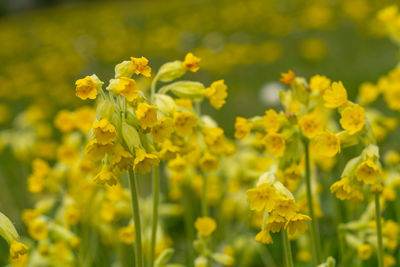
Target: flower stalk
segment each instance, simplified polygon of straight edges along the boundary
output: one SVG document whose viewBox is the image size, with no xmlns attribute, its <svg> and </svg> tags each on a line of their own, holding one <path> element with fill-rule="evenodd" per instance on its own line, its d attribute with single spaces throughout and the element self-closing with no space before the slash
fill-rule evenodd
<svg viewBox="0 0 400 267">
<path fill-rule="evenodd" d="M 138 197 L 137 178 L 136 174 L 129 170 L 128 175 L 129 181 L 129 185 L 131 197 L 132 211 L 135 228 L 136 239 L 135 242 L 135 254 L 136 267 L 143 267 L 143 259 L 142 246 L 141 223 L 139 205 Z"/>
<path fill-rule="evenodd" d="M 155 251 L 157 236 L 158 217 L 159 205 L 160 184 L 159 175 L 159 168 L 160 167 L 157 166 L 153 167 L 152 177 L 153 187 L 153 211 L 151 239 L 150 260 L 150 267 L 154 266 L 155 255 Z"/>
</svg>

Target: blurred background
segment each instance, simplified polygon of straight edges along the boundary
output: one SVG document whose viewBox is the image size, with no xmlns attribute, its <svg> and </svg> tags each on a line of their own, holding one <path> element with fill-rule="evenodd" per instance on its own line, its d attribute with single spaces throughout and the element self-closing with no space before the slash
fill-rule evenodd
<svg viewBox="0 0 400 267">
<path fill-rule="evenodd" d="M 191 51 L 202 59 L 200 72 L 189 75 L 208 84 L 217 79 L 224 79 L 230 90 L 227 103 L 218 113 L 205 105 L 205 112 L 214 117 L 229 136 L 233 135 L 234 118 L 238 115 L 249 117 L 261 114 L 269 107 L 276 107 L 280 73 L 291 69 L 299 76 L 308 78 L 315 74 L 323 74 L 334 80 L 342 80 L 349 93 L 349 99 L 354 100 L 360 83 L 367 81 L 376 82 L 378 77 L 394 67 L 398 58 L 396 47 L 384 35 L 380 26 L 375 21 L 376 12 L 381 8 L 398 1 L 394 0 L 217 0 L 87 1 L 34 0 L 1 0 L 0 6 L 0 210 L 9 216 L 21 229 L 20 216 L 21 210 L 30 207 L 31 200 L 26 192 L 26 181 L 32 158 L 37 157 L 54 160 L 60 134 L 53 126 L 54 115 L 61 109 L 71 109 L 90 104 L 75 97 L 74 83 L 77 78 L 95 73 L 105 82 L 113 77 L 115 65 L 132 57 L 146 56 L 155 70 L 164 62 L 183 58 L 186 53 Z"/>
</svg>

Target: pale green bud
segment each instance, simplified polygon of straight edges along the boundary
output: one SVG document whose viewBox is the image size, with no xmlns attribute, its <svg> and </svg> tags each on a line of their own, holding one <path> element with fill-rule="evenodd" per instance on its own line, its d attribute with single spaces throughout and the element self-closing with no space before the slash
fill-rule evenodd
<svg viewBox="0 0 400 267">
<path fill-rule="evenodd" d="M 307 84 L 304 78 L 300 77 L 297 77 L 294 84 L 293 85 L 293 97 L 298 100 L 302 103 L 305 104 L 308 102 L 309 96 L 309 92 L 307 88 L 306 89 L 306 84 Z"/>
<path fill-rule="evenodd" d="M 199 99 L 203 98 L 204 96 L 205 88 L 203 84 L 199 82 L 187 81 L 179 81 L 168 85 L 161 88 L 160 91 L 165 92 L 171 91 L 177 96 L 182 98 Z"/>
<path fill-rule="evenodd" d="M 342 173 L 341 177 L 349 177 L 349 178 L 354 176 L 357 167 L 362 161 L 361 155 L 348 161 Z"/>
<path fill-rule="evenodd" d="M 178 60 L 176 61 L 166 63 L 160 67 L 160 68 L 157 75 L 159 80 L 163 82 L 169 82 L 181 77 L 182 76 L 186 73 L 186 71 L 182 66 L 182 62 Z"/>
<path fill-rule="evenodd" d="M 135 148 L 139 148 L 143 145 L 141 145 L 140 137 L 137 131 L 134 127 L 130 125 L 125 121 L 123 121 L 122 124 L 121 128 L 122 136 L 130 151 L 132 153 L 137 149 Z"/>
<path fill-rule="evenodd" d="M 174 249 L 170 248 L 169 248 L 165 250 L 156 258 L 155 265 L 156 267 L 161 266 L 165 264 L 170 260 L 174 253 Z"/>
<path fill-rule="evenodd" d="M 96 119 L 98 120 L 105 119 L 109 119 L 112 115 L 114 112 L 115 108 L 113 104 L 110 101 L 106 100 L 102 100 L 97 106 L 96 113 Z"/>
<path fill-rule="evenodd" d="M 208 265 L 208 261 L 204 256 L 200 256 L 196 258 L 195 261 L 195 267 L 207 267 Z"/>
<path fill-rule="evenodd" d="M 97 90 L 101 90 L 102 85 L 105 84 L 97 77 L 98 76 L 94 74 L 90 76 L 90 77 L 94 83 L 97 89 Z"/>
<path fill-rule="evenodd" d="M 155 106 L 157 106 L 158 110 L 165 114 L 169 114 L 173 113 L 176 109 L 176 105 L 172 97 L 169 96 L 164 94 L 155 94 Z"/>
<path fill-rule="evenodd" d="M 218 126 L 214 119 L 211 117 L 207 115 L 202 115 L 200 119 L 203 126 L 210 127 L 216 127 Z"/>
<path fill-rule="evenodd" d="M 117 78 L 126 77 L 130 78 L 133 74 L 134 72 L 132 66 L 132 62 L 130 61 L 123 61 L 123 62 L 117 65 L 116 64 L 115 71 L 115 77 Z"/>
<path fill-rule="evenodd" d="M 1 236 L 10 244 L 15 241 L 19 239 L 19 235 L 11 221 L 9 220 L 7 216 L 0 212 L 0 236 Z"/>
<path fill-rule="evenodd" d="M 378 146 L 371 144 L 364 149 L 361 154 L 364 160 L 370 159 L 371 160 L 375 161 L 379 159 L 379 150 Z"/>
<path fill-rule="evenodd" d="M 231 256 L 221 253 L 214 253 L 211 255 L 214 260 L 219 263 L 223 265 L 232 265 L 234 262 L 234 258 L 231 257 Z"/>
<path fill-rule="evenodd" d="M 115 93 L 115 89 L 119 83 L 120 81 L 120 79 L 110 79 L 109 84 L 106 89 L 108 91 Z"/>
</svg>

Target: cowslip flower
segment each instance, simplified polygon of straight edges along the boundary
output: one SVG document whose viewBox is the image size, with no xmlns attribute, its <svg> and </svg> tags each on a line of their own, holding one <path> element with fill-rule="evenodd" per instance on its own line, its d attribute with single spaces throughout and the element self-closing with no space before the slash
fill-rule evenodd
<svg viewBox="0 0 400 267">
<path fill-rule="evenodd" d="M 196 219 L 195 226 L 196 229 L 201 236 L 210 236 L 215 230 L 217 226 L 215 220 L 209 217 L 201 217 Z"/>
<path fill-rule="evenodd" d="M 265 130 L 269 133 L 273 133 L 278 132 L 281 126 L 281 119 L 279 115 L 275 110 L 271 109 L 270 109 L 266 111 L 265 114 L 262 119 L 263 119 L 263 122 Z"/>
<path fill-rule="evenodd" d="M 258 211 L 262 211 L 264 210 L 268 212 L 271 212 L 275 207 L 278 196 L 275 189 L 272 187 L 267 183 L 263 183 L 255 187 L 250 189 L 246 191 L 246 200 L 249 202 L 251 211 L 252 210 Z"/>
<path fill-rule="evenodd" d="M 381 171 L 379 167 L 372 161 L 370 160 L 366 160 L 359 165 L 356 170 L 356 174 L 357 180 L 364 182 L 366 184 L 374 184 L 378 182 L 381 178 Z"/>
<path fill-rule="evenodd" d="M 85 148 L 85 154 L 92 160 L 96 161 L 100 160 L 104 157 L 106 153 L 111 153 L 113 148 L 113 145 L 110 143 L 106 144 L 102 144 L 100 143 L 95 139 L 89 141 Z"/>
<path fill-rule="evenodd" d="M 46 224 L 43 220 L 37 219 L 28 223 L 28 231 L 30 235 L 33 238 L 38 241 L 47 238 L 48 234 L 48 229 Z"/>
<path fill-rule="evenodd" d="M 178 112 L 174 114 L 174 122 L 176 133 L 180 136 L 184 137 L 189 135 L 193 133 L 193 129 L 197 124 L 197 118 L 194 114 L 186 112 Z"/>
<path fill-rule="evenodd" d="M 330 108 L 336 108 L 342 106 L 344 106 L 347 102 L 347 92 L 342 83 L 342 82 L 338 81 L 340 82 L 333 82 L 330 88 L 326 89 L 323 95 L 323 98 L 325 107 Z"/>
<path fill-rule="evenodd" d="M 219 159 L 215 156 L 213 154 L 206 152 L 201 158 L 199 162 L 200 167 L 202 171 L 209 173 L 217 170 L 219 166 Z"/>
<path fill-rule="evenodd" d="M 281 72 L 281 77 L 280 81 L 281 83 L 286 85 L 290 85 L 294 83 L 296 77 L 295 74 L 292 70 L 290 70 L 286 73 Z"/>
<path fill-rule="evenodd" d="M 236 117 L 235 124 L 235 138 L 240 139 L 245 139 L 250 133 L 251 129 L 251 125 L 247 119 L 242 117 Z"/>
<path fill-rule="evenodd" d="M 11 243 L 9 251 L 10 255 L 10 259 L 13 264 L 17 266 L 21 266 L 27 261 L 28 251 L 29 250 L 27 246 L 21 242 L 15 241 Z"/>
<path fill-rule="evenodd" d="M 297 211 L 298 211 L 298 208 L 295 202 L 294 203 L 294 198 L 279 197 L 277 200 L 274 208 L 276 213 L 281 216 L 287 219 L 289 219 L 294 216 L 295 216 Z"/>
<path fill-rule="evenodd" d="M 311 77 L 309 85 L 311 91 L 315 91 L 320 92 L 321 95 L 323 95 L 325 91 L 329 88 L 331 84 L 331 80 L 325 76 L 319 75 L 315 75 Z"/>
<path fill-rule="evenodd" d="M 118 180 L 117 176 L 110 170 L 110 166 L 106 164 L 104 165 L 103 165 L 102 169 L 93 179 L 95 182 L 101 185 L 107 184 L 111 186 L 113 186 L 117 184 Z"/>
<path fill-rule="evenodd" d="M 133 224 L 130 224 L 130 225 L 123 227 L 119 228 L 118 231 L 118 237 L 121 242 L 128 245 L 133 244 L 135 240 L 135 231 Z"/>
<path fill-rule="evenodd" d="M 352 135 L 358 132 L 364 127 L 365 123 L 366 115 L 365 111 L 362 107 L 357 104 L 354 104 L 356 105 L 346 107 L 345 109 L 341 111 L 341 116 L 340 123 L 343 128 L 351 135 Z"/>
<path fill-rule="evenodd" d="M 352 195 L 352 188 L 350 183 L 350 179 L 347 177 L 343 177 L 338 181 L 332 184 L 330 188 L 330 191 L 332 194 L 335 193 L 337 198 L 342 200 L 351 199 Z"/>
<path fill-rule="evenodd" d="M 171 135 L 174 131 L 174 124 L 172 119 L 168 117 L 161 118 L 163 119 L 158 120 L 156 125 L 151 128 L 151 134 L 155 142 L 162 142 L 170 137 Z"/>
<path fill-rule="evenodd" d="M 129 78 L 123 77 L 122 76 L 119 80 L 118 84 L 114 87 L 114 90 L 124 97 L 130 102 L 131 102 L 138 98 L 138 93 L 139 89 L 135 81 L 135 80 Z"/>
<path fill-rule="evenodd" d="M 103 84 L 96 75 L 91 75 L 93 76 L 86 76 L 85 78 L 79 79 L 75 82 L 76 88 L 76 96 L 83 100 L 90 99 L 95 99 L 97 96 L 98 92 Z"/>
<path fill-rule="evenodd" d="M 159 159 L 156 155 L 149 153 L 148 153 L 143 149 L 137 149 L 136 152 L 136 156 L 134 160 L 133 167 L 135 172 L 142 174 L 144 174 L 150 172 L 152 166 L 156 166 L 158 165 L 160 160 Z"/>
<path fill-rule="evenodd" d="M 282 135 L 283 134 L 275 133 L 269 133 L 263 138 L 266 148 L 267 152 L 268 152 L 274 155 L 274 157 L 282 157 L 286 148 L 286 142 Z"/>
<path fill-rule="evenodd" d="M 93 129 L 94 137 L 99 144 L 103 144 L 103 145 L 112 143 L 117 137 L 117 135 L 115 127 L 106 119 L 101 119 L 101 120 L 94 123 L 93 125 Z"/>
<path fill-rule="evenodd" d="M 73 130 L 75 126 L 74 120 L 75 121 L 73 112 L 66 110 L 62 110 L 58 112 L 54 120 L 54 125 L 62 132 L 69 132 Z"/>
<path fill-rule="evenodd" d="M 307 114 L 306 114 L 300 118 L 299 123 L 302 132 L 304 136 L 310 139 L 314 138 L 317 134 L 323 131 L 324 125 L 322 115 L 317 112 L 312 112 Z"/>
<path fill-rule="evenodd" d="M 358 257 L 362 260 L 366 260 L 370 258 L 372 254 L 373 250 L 372 246 L 368 244 L 362 244 L 357 247 L 357 251 Z"/>
<path fill-rule="evenodd" d="M 210 152 L 218 154 L 224 152 L 225 148 L 225 138 L 223 129 L 219 127 L 204 127 L 202 131 L 202 132 L 204 136 L 204 140 Z"/>
<path fill-rule="evenodd" d="M 193 53 L 189 52 L 190 53 L 187 53 L 183 62 L 182 61 L 182 66 L 183 68 L 192 72 L 197 72 L 199 69 L 199 63 L 201 60 L 200 58 L 196 57 Z"/>
<path fill-rule="evenodd" d="M 261 230 L 255 237 L 255 241 L 260 242 L 264 244 L 272 244 L 273 242 L 272 238 L 269 232 L 270 231 L 265 230 Z"/>
<path fill-rule="evenodd" d="M 285 227 L 286 219 L 283 217 L 274 212 L 268 216 L 268 217 L 265 223 L 265 228 L 274 233 L 278 232 Z"/>
<path fill-rule="evenodd" d="M 289 219 L 288 220 L 285 225 L 285 229 L 287 230 L 290 235 L 300 234 L 306 231 L 307 229 L 307 221 L 311 221 L 311 218 L 308 216 L 303 214 L 297 213 L 297 214 L 293 216 Z"/>
<path fill-rule="evenodd" d="M 150 105 L 146 103 L 140 103 L 137 108 L 136 111 L 136 115 L 142 128 L 144 129 L 151 128 L 156 125 L 157 121 L 157 107 Z"/>
<path fill-rule="evenodd" d="M 340 139 L 334 134 L 330 132 L 326 131 L 316 135 L 316 136 L 313 140 L 315 149 L 318 154 L 327 157 L 332 157 L 336 155 L 336 154 L 340 152 Z"/>
<path fill-rule="evenodd" d="M 90 130 L 92 126 L 95 116 L 95 112 L 93 108 L 87 107 L 82 107 L 76 110 L 75 109 L 74 117 L 74 121 L 75 127 L 79 130 L 84 133 L 88 133 Z"/>
<path fill-rule="evenodd" d="M 142 75 L 146 77 L 150 77 L 151 75 L 151 68 L 147 65 L 148 63 L 148 59 L 144 57 L 139 58 L 131 57 L 131 63 L 132 63 L 131 67 L 133 72 L 137 75 Z"/>
<path fill-rule="evenodd" d="M 227 87 L 223 80 L 219 80 L 212 83 L 209 88 L 205 89 L 205 97 L 209 99 L 210 103 L 214 108 L 218 110 L 219 109 L 226 103 L 226 99 L 228 95 L 227 92 Z"/>
</svg>

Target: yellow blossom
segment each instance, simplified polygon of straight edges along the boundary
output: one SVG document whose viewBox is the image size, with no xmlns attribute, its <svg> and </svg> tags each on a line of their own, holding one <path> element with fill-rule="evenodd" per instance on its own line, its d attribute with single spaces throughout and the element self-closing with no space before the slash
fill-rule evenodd
<svg viewBox="0 0 400 267">
<path fill-rule="evenodd" d="M 375 101 L 379 94 L 379 90 L 376 86 L 371 83 L 367 82 L 360 84 L 359 93 L 359 95 L 360 101 L 362 105 L 366 105 L 371 103 L 374 101 Z"/>
<path fill-rule="evenodd" d="M 15 241 L 11 243 L 9 251 L 10 253 L 10 259 L 12 263 L 18 266 L 22 266 L 26 263 L 28 254 L 28 247 L 24 244 L 20 242 L 16 241 Z"/>
<path fill-rule="evenodd" d="M 163 117 L 165 118 L 160 119 L 157 123 L 151 130 L 151 134 L 155 142 L 161 143 L 162 142 L 170 137 L 174 130 L 174 124 L 172 119 L 168 117 Z"/>
<path fill-rule="evenodd" d="M 117 184 L 118 180 L 117 176 L 112 172 L 109 165 L 105 164 L 104 164 L 101 170 L 93 179 L 95 182 L 101 185 L 107 184 L 108 185 L 113 186 Z"/>
<path fill-rule="evenodd" d="M 88 133 L 90 130 L 92 126 L 95 116 L 95 112 L 92 108 L 88 107 L 81 107 L 75 111 L 75 115 L 74 117 L 75 121 L 75 125 L 77 129 L 84 133 Z"/>
<path fill-rule="evenodd" d="M 316 151 L 319 155 L 326 157 L 332 157 L 336 155 L 336 154 L 340 152 L 340 139 L 334 134 L 330 132 L 326 131 L 318 134 L 316 136 L 313 140 Z"/>
<path fill-rule="evenodd" d="M 311 221 L 311 218 L 308 216 L 303 214 L 297 213 L 297 214 L 293 216 L 287 221 L 285 225 L 285 229 L 287 230 L 290 235 L 300 234 L 306 231 L 307 229 L 307 221 Z"/>
<path fill-rule="evenodd" d="M 373 250 L 372 246 L 368 244 L 362 244 L 357 247 L 357 249 L 358 257 L 362 260 L 366 260 L 370 258 L 372 254 Z"/>
<path fill-rule="evenodd" d="M 142 174 L 148 173 L 151 171 L 151 167 L 153 166 L 157 166 L 158 165 L 160 160 L 159 159 L 156 155 L 150 153 L 146 153 L 146 151 L 142 149 L 137 149 L 136 152 L 136 156 L 134 160 L 133 167 L 135 172 Z"/>
<path fill-rule="evenodd" d="M 111 156 L 110 162 L 112 166 L 115 166 L 119 168 L 119 170 L 123 171 L 124 170 L 128 170 L 132 168 L 134 159 L 132 154 L 124 149 L 123 146 L 122 146 L 118 144 L 118 145 L 114 147 L 113 153 Z"/>
<path fill-rule="evenodd" d="M 277 199 L 275 206 L 275 212 L 279 215 L 287 219 L 289 219 L 294 216 L 295 216 L 297 211 L 298 211 L 298 208 L 295 202 L 294 203 L 294 198 L 291 198 L 281 197 Z"/>
<path fill-rule="evenodd" d="M 227 92 L 227 87 L 223 80 L 219 80 L 214 82 L 210 85 L 210 87 L 205 90 L 205 96 L 209 99 L 211 106 L 218 110 L 226 103 L 226 99 L 228 95 Z"/>
<path fill-rule="evenodd" d="M 209 217 L 200 217 L 196 219 L 195 223 L 195 227 L 198 232 L 201 236 L 210 236 L 215 230 L 217 226 L 215 220 Z"/>
<path fill-rule="evenodd" d="M 311 77 L 309 86 L 310 86 L 311 91 L 315 91 L 320 92 L 321 95 L 323 95 L 325 91 L 329 88 L 331 84 L 331 80 L 328 78 L 324 76 L 320 75 L 313 75 L 315 76 Z"/>
<path fill-rule="evenodd" d="M 123 77 L 121 77 L 118 83 L 115 87 L 114 90 L 120 94 L 124 97 L 130 102 L 131 102 L 138 98 L 138 93 L 139 89 L 135 81 L 135 80 L 129 78 Z"/>
<path fill-rule="evenodd" d="M 113 145 L 111 144 L 101 144 L 95 139 L 93 139 L 86 145 L 85 150 L 86 155 L 91 159 L 95 161 L 101 160 L 104 157 L 106 153 L 111 153 Z"/>
<path fill-rule="evenodd" d="M 101 87 L 103 83 L 98 79 L 96 75 L 91 75 L 93 76 L 86 76 L 85 78 L 77 80 L 75 84 L 76 84 L 76 96 L 83 100 L 90 99 L 94 99 L 97 97 L 98 91 Z"/>
<path fill-rule="evenodd" d="M 103 144 L 103 145 L 112 143 L 117 137 L 117 135 L 115 127 L 106 119 L 101 119 L 103 120 L 98 121 L 93 124 L 93 129 L 94 137 L 99 144 Z"/>
<path fill-rule="evenodd" d="M 290 70 L 286 73 L 281 72 L 281 77 L 280 82 L 283 84 L 288 85 L 292 85 L 294 82 L 296 77 L 294 72 L 291 70 Z"/>
<path fill-rule="evenodd" d="M 268 109 L 270 110 L 266 111 L 264 116 L 263 117 L 263 121 L 265 129 L 268 133 L 273 133 L 278 132 L 281 126 L 281 119 L 279 115 L 275 110 L 272 109 Z"/>
<path fill-rule="evenodd" d="M 322 115 L 317 111 L 315 111 L 305 115 L 300 118 L 299 123 L 301 129 L 304 136 L 310 139 L 314 138 L 318 133 L 322 132 L 324 127 Z"/>
<path fill-rule="evenodd" d="M 66 165 L 71 166 L 75 165 L 79 159 L 79 151 L 74 147 L 68 145 L 62 144 L 64 145 L 60 145 L 57 151 L 57 157 L 60 162 Z"/>
<path fill-rule="evenodd" d="M 177 172 L 183 172 L 186 168 L 188 163 L 187 162 L 184 158 L 179 155 L 174 159 L 170 160 L 167 165 L 170 170 Z"/>
<path fill-rule="evenodd" d="M 272 244 L 273 242 L 272 238 L 270 234 L 267 230 L 261 230 L 255 237 L 255 241 L 260 242 L 264 244 Z"/>
<path fill-rule="evenodd" d="M 366 160 L 359 165 L 356 170 L 356 174 L 357 180 L 364 182 L 366 184 L 374 184 L 380 181 L 381 179 L 381 171 L 379 167 L 372 161 L 370 160 Z"/>
<path fill-rule="evenodd" d="M 338 181 L 331 185 L 330 190 L 331 194 L 336 193 L 336 197 L 339 199 L 343 200 L 347 199 L 351 199 L 352 195 L 352 190 L 349 178 L 347 177 L 343 177 Z"/>
<path fill-rule="evenodd" d="M 265 145 L 268 152 L 274 155 L 274 157 L 279 157 L 283 156 L 284 152 L 286 148 L 286 142 L 282 135 L 278 133 L 269 133 L 265 136 L 264 141 Z"/>
<path fill-rule="evenodd" d="M 205 153 L 201 159 L 200 158 L 199 164 L 202 171 L 209 173 L 217 170 L 219 166 L 219 159 L 215 156 L 209 153 Z"/>
<path fill-rule="evenodd" d="M 193 133 L 193 129 L 197 124 L 197 118 L 194 114 L 186 112 L 178 112 L 180 113 L 175 113 L 174 118 L 174 122 L 176 133 L 180 136 L 184 137 Z"/>
<path fill-rule="evenodd" d="M 204 140 L 210 152 L 218 154 L 224 152 L 225 148 L 225 138 L 223 129 L 219 127 L 204 127 L 203 130 Z"/>
<path fill-rule="evenodd" d="M 30 236 L 31 236 L 36 240 L 42 240 L 46 238 L 48 234 L 48 229 L 46 224 L 43 220 L 37 219 L 28 224 L 28 229 Z"/>
<path fill-rule="evenodd" d="M 264 210 L 268 212 L 271 212 L 275 207 L 278 197 L 275 189 L 268 184 L 267 183 L 263 183 L 255 187 L 250 189 L 246 191 L 247 198 L 246 198 L 250 205 L 250 210 L 260 211 Z"/>
<path fill-rule="evenodd" d="M 137 108 L 136 111 L 136 115 L 142 128 L 144 129 L 151 128 L 157 124 L 157 109 L 155 106 L 147 104 L 148 103 L 140 103 Z"/>
<path fill-rule="evenodd" d="M 187 53 L 183 62 L 182 63 L 182 67 L 187 70 L 194 72 L 197 72 L 199 69 L 199 63 L 201 60 L 200 58 L 196 57 L 193 53 L 189 52 L 190 53 Z"/>
<path fill-rule="evenodd" d="M 274 233 L 278 232 L 285 227 L 286 219 L 283 217 L 273 212 L 268 217 L 265 223 L 265 228 Z"/>
<path fill-rule="evenodd" d="M 150 77 L 151 75 L 151 68 L 147 65 L 148 63 L 148 59 L 144 57 L 139 58 L 131 57 L 132 67 L 133 72 L 137 75 L 141 75 L 140 74 L 146 77 Z"/>
<path fill-rule="evenodd" d="M 75 126 L 74 119 L 74 114 L 71 112 L 67 110 L 62 110 L 58 112 L 54 120 L 54 125 L 62 132 L 69 132 L 73 130 Z"/>
<path fill-rule="evenodd" d="M 335 108 L 346 105 L 347 103 L 347 92 L 342 83 L 342 82 L 338 81 L 340 82 L 333 82 L 330 88 L 326 89 L 323 95 L 323 99 L 324 101 L 325 107 L 330 108 Z"/>
<path fill-rule="evenodd" d="M 240 117 L 236 117 L 235 124 L 235 138 L 240 139 L 245 139 L 250 133 L 251 129 L 251 125 L 246 118 Z"/>
<path fill-rule="evenodd" d="M 133 244 L 135 240 L 135 236 L 134 227 L 131 223 L 130 225 L 123 227 L 119 228 L 118 231 L 118 237 L 121 242 L 128 245 Z"/>
<path fill-rule="evenodd" d="M 354 104 L 356 105 L 346 107 L 345 109 L 341 111 L 341 116 L 340 123 L 343 128 L 351 135 L 352 135 L 358 132 L 364 127 L 365 121 L 366 116 L 365 111 L 362 107 L 357 104 Z"/>
</svg>

